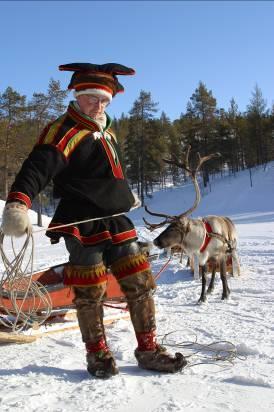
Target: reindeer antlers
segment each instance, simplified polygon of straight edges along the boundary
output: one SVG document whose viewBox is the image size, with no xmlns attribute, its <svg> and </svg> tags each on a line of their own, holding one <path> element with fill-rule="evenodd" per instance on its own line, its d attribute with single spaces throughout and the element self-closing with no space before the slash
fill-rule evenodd
<svg viewBox="0 0 274 412">
<path fill-rule="evenodd" d="M 159 223 L 154 223 L 156 224 L 149 223 L 144 217 L 143 219 L 147 227 L 150 231 L 152 231 L 157 228 L 161 227 L 172 222 L 177 219 L 177 216 L 174 216 L 163 214 L 152 212 L 145 206 L 145 208 L 146 212 L 153 216 L 164 217 L 165 219 L 165 220 Z"/>
<path fill-rule="evenodd" d="M 187 171 L 190 176 L 195 177 L 197 173 L 203 164 L 204 163 L 209 160 L 215 157 L 219 157 L 222 155 L 218 152 L 214 153 L 203 157 L 201 157 L 199 152 L 197 152 L 198 162 L 196 168 L 192 169 L 189 166 L 189 154 L 191 149 L 191 145 L 188 145 L 188 146 L 184 155 L 183 160 L 181 163 L 175 155 L 174 154 L 173 159 L 163 159 L 163 161 L 169 164 L 173 164 L 180 168 L 181 168 Z"/>
<path fill-rule="evenodd" d="M 191 148 L 189 144 L 183 157 L 183 161 L 181 163 L 176 156 L 173 156 L 173 159 L 163 159 L 163 161 L 169 164 L 172 164 L 187 171 L 191 178 L 193 182 L 195 189 L 196 197 L 193 206 L 186 211 L 181 214 L 177 216 L 172 216 L 164 214 L 150 212 L 146 206 L 145 209 L 150 215 L 157 216 L 166 218 L 165 220 L 157 224 L 151 224 L 143 218 L 146 225 L 151 231 L 155 229 L 163 226 L 170 223 L 174 222 L 174 221 L 190 214 L 196 209 L 200 201 L 200 192 L 199 185 L 197 179 L 197 173 L 205 162 L 213 158 L 219 157 L 222 155 L 218 152 L 205 156 L 201 157 L 199 151 L 197 154 L 198 159 L 198 163 L 194 169 L 191 169 L 189 165 L 189 155 Z"/>
<path fill-rule="evenodd" d="M 189 215 L 190 214 L 195 210 L 200 202 L 200 198 L 201 200 L 199 185 L 197 179 L 197 173 L 203 164 L 204 163 L 209 160 L 215 157 L 219 157 L 222 155 L 219 153 L 215 153 L 202 157 L 201 157 L 199 151 L 197 154 L 198 159 L 198 163 L 196 167 L 192 170 L 189 166 L 189 155 L 191 148 L 190 144 L 189 146 L 188 144 L 184 157 L 183 162 L 179 162 L 177 158 L 174 155 L 174 160 L 163 159 L 163 161 L 167 162 L 167 163 L 176 165 L 178 167 L 183 169 L 187 171 L 191 178 L 195 188 L 196 197 L 193 206 L 186 211 L 179 215 L 178 218 Z"/>
</svg>

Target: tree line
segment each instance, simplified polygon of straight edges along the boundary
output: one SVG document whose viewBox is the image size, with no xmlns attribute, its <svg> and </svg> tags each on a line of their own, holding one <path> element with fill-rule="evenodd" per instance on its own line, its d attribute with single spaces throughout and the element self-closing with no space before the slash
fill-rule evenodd
<svg viewBox="0 0 274 412">
<path fill-rule="evenodd" d="M 186 109 L 179 118 L 172 121 L 168 118 L 167 114 L 163 112 L 156 118 L 157 104 L 152 99 L 150 92 L 141 91 L 128 116 L 123 116 L 115 121 L 115 127 L 121 140 L 123 155 L 127 169 L 127 174 L 132 185 L 137 189 L 143 204 L 146 195 L 150 195 L 155 187 L 164 187 L 171 178 L 173 184 L 182 183 L 185 179 L 184 173 L 175 166 L 164 163 L 161 159 L 166 158 L 180 157 L 188 144 L 192 147 L 190 162 L 195 163 L 195 155 L 198 151 L 203 156 L 216 152 L 220 152 L 222 156 L 205 164 L 202 170 L 201 177 L 203 186 L 207 187 L 210 182 L 210 175 L 221 173 L 236 174 L 239 170 L 250 169 L 259 165 L 265 165 L 274 158 L 274 104 L 271 110 L 267 108 L 267 104 L 258 85 L 255 86 L 245 112 L 241 113 L 234 98 L 231 99 L 229 109 L 218 108 L 216 99 L 203 82 L 199 82 L 198 86 L 188 101 Z"/>
<path fill-rule="evenodd" d="M 180 184 L 185 181 L 184 172 L 175 166 L 164 163 L 162 159 L 175 157 L 180 158 L 187 145 L 191 145 L 193 154 L 189 161 L 195 162 L 195 153 L 199 152 L 203 156 L 215 152 L 220 152 L 222 156 L 205 164 L 201 173 L 201 180 L 204 187 L 210 185 L 210 176 L 219 173 L 235 174 L 239 171 L 247 168 L 251 170 L 254 166 L 265 165 L 274 158 L 274 104 L 270 110 L 257 84 L 253 90 L 245 112 L 240 112 L 234 98 L 232 98 L 228 109 L 219 108 L 216 99 L 203 82 L 200 82 L 191 96 L 184 111 L 179 118 L 171 121 L 165 112 L 159 113 L 158 103 L 154 102 L 150 92 L 142 90 L 127 115 L 122 114 L 120 118 L 113 118 L 113 127 L 120 142 L 121 152 L 130 184 L 138 193 L 144 205 L 146 196 L 151 196 L 155 187 L 163 188 L 168 184 Z M 31 150 L 43 128 L 46 124 L 62 114 L 66 108 L 64 103 L 68 92 L 61 89 L 60 82 L 50 78 L 47 93 L 34 93 L 29 101 L 10 86 L 0 94 L 0 139 L 2 150 L 0 154 L 0 167 L 1 171 L 0 198 L 5 200 L 11 184 L 23 161 Z M 34 205 L 35 209 L 41 212 L 41 207 L 53 204 L 51 184 L 41 194 Z"/>
</svg>

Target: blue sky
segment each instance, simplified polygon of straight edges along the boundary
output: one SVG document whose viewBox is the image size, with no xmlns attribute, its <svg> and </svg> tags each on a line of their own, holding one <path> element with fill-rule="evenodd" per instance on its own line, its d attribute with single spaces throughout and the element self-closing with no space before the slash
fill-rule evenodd
<svg viewBox="0 0 274 412">
<path fill-rule="evenodd" d="M 46 91 L 50 77 L 60 80 L 62 87 L 66 88 L 70 78 L 69 72 L 58 72 L 58 65 L 73 62 L 88 62 L 100 64 L 108 62 L 117 62 L 135 68 L 136 76 L 119 77 L 125 88 L 125 93 L 116 96 L 109 110 L 110 115 L 119 117 L 122 112 L 127 113 L 142 89 L 151 93 L 153 100 L 159 103 L 159 115 L 163 110 L 173 120 L 185 111 L 187 102 L 201 79 L 212 92 L 217 100 L 218 107 L 228 108 L 230 99 L 234 97 L 241 111 L 245 110 L 257 82 L 270 108 L 274 102 L 274 23 L 274 3 L 266 1 L 126 1 L 12 1 L 8 2 L 0 1 L 1 74 L 0 93 L 8 86 L 31 98 L 33 91 L 42 92 Z"/>
</svg>

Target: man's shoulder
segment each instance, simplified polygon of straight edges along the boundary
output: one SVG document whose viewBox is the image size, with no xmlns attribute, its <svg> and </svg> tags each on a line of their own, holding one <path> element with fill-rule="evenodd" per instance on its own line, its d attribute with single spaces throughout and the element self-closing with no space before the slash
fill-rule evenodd
<svg viewBox="0 0 274 412">
<path fill-rule="evenodd" d="M 65 124 L 67 119 L 67 113 L 64 113 L 64 114 L 53 120 L 46 125 L 39 136 L 37 144 L 52 144 L 56 141 L 56 136 L 62 132 L 62 128 Z"/>
<path fill-rule="evenodd" d="M 87 141 L 86 138 L 93 135 L 93 130 L 80 123 L 76 122 L 66 111 L 66 113 L 48 124 L 44 129 L 41 135 L 36 146 L 49 146 L 53 147 L 59 151 L 63 153 L 66 158 L 69 158 L 74 151 L 79 145 L 83 140 Z M 94 139 L 89 139 L 88 142 L 90 143 L 94 141 Z"/>
</svg>

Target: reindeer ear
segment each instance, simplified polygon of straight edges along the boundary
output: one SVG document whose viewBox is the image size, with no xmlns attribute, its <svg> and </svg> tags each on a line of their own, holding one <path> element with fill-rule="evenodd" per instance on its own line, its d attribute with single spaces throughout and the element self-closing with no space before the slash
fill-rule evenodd
<svg viewBox="0 0 274 412">
<path fill-rule="evenodd" d="M 181 216 L 180 218 L 179 216 L 179 220 L 182 225 L 185 226 L 188 224 L 189 219 L 185 216 Z"/>
</svg>

